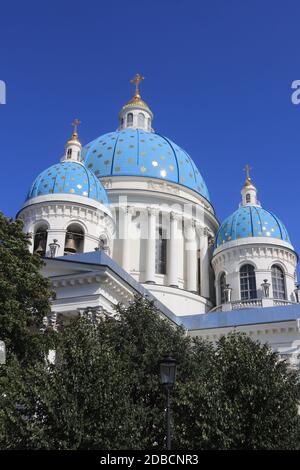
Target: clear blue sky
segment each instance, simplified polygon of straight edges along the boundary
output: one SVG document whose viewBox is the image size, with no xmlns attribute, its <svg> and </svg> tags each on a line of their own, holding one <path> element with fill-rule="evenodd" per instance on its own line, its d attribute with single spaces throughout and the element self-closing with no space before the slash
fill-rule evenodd
<svg viewBox="0 0 300 470">
<path fill-rule="evenodd" d="M 7 216 L 14 216 L 21 205 L 32 181 L 39 172 L 60 159 L 73 117 L 81 118 L 80 135 L 82 142 L 86 143 L 102 134 L 116 129 L 118 109 L 132 96 L 129 80 L 137 71 L 147 77 L 142 86 L 142 95 L 155 113 L 153 125 L 157 131 L 169 137 L 189 152 L 199 168 L 208 186 L 219 220 L 223 219 L 237 208 L 244 177 L 243 166 L 249 162 L 253 168 L 253 180 L 259 190 L 259 197 L 264 207 L 275 212 L 286 225 L 296 249 L 300 250 L 299 218 L 300 152 L 300 106 L 293 105 L 290 98 L 292 81 L 300 78 L 300 1 L 236 0 L 128 0 L 100 1 L 84 0 L 19 1 L 1 2 L 0 51 L 0 79 L 7 83 L 7 104 L 0 106 L 0 145 L 1 165 L 0 208 Z"/>
</svg>

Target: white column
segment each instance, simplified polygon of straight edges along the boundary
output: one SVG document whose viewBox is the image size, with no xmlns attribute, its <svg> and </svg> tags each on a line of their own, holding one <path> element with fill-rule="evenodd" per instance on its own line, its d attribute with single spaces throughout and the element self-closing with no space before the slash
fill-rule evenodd
<svg viewBox="0 0 300 470">
<path fill-rule="evenodd" d="M 200 231 L 200 288 L 200 292 L 202 297 L 209 298 L 210 296 L 210 264 L 208 244 L 208 232 L 207 228 L 202 228 Z"/>
<path fill-rule="evenodd" d="M 26 232 L 29 236 L 30 245 L 28 245 L 28 249 L 31 254 L 33 254 L 34 244 L 34 232 L 32 231 L 30 232 Z"/>
<path fill-rule="evenodd" d="M 156 224 L 157 210 L 149 208 L 148 211 L 148 216 L 147 225 L 148 229 L 147 231 L 146 250 L 145 257 L 146 255 L 145 272 L 145 283 L 155 283 L 155 265 L 156 231 Z"/>
<path fill-rule="evenodd" d="M 168 285 L 172 287 L 178 287 L 178 215 L 172 212 L 170 215 L 170 237 L 168 241 L 167 264 L 167 269 Z"/>
<path fill-rule="evenodd" d="M 123 230 L 121 230 L 122 238 L 123 236 L 122 249 L 122 268 L 128 272 L 130 271 L 130 255 L 131 257 L 130 248 L 130 234 L 132 218 L 132 212 L 131 208 L 126 208 L 125 211 L 123 219 Z"/>
<path fill-rule="evenodd" d="M 197 247 L 195 226 L 192 221 L 185 229 L 185 247 L 186 269 L 186 289 L 193 292 L 197 292 L 197 279 L 198 275 L 197 268 Z"/>
</svg>

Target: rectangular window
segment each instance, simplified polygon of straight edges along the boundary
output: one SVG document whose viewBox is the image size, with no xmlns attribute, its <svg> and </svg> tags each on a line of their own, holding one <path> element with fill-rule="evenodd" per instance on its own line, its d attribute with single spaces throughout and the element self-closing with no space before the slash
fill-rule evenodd
<svg viewBox="0 0 300 470">
<path fill-rule="evenodd" d="M 167 254 L 167 241 L 165 237 L 164 236 L 162 228 L 159 228 L 158 233 L 158 237 L 156 240 L 155 266 L 155 270 L 157 274 L 166 274 Z"/>
</svg>

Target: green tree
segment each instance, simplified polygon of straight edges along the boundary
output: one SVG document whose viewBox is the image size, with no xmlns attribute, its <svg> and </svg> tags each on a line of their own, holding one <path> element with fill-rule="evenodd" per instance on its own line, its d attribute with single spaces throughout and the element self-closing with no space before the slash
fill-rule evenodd
<svg viewBox="0 0 300 470">
<path fill-rule="evenodd" d="M 192 340 L 183 329 L 172 326 L 157 310 L 153 304 L 138 296 L 127 308 L 118 306 L 119 321 L 104 319 L 97 325 L 84 318 L 75 320 L 58 332 L 41 332 L 42 320 L 50 311 L 51 294 L 48 281 L 41 276 L 42 259 L 28 251 L 30 240 L 22 231 L 22 222 L 9 220 L 0 213 L 0 339 L 5 341 L 7 349 L 7 365 L 0 367 L 0 448 L 19 449 L 162 449 L 165 444 L 164 393 L 159 381 L 159 359 L 170 351 L 178 361 L 177 381 L 173 396 L 174 447 L 181 449 L 289 449 L 299 448 L 299 420 L 297 409 L 299 402 L 298 374 L 267 347 L 254 342 L 247 336 L 234 333 L 220 339 L 216 345 L 197 339 Z M 56 348 L 57 364 L 50 364 L 45 358 L 49 347 Z"/>
<path fill-rule="evenodd" d="M 221 338 L 210 352 L 203 357 L 203 345 L 199 340 L 195 342 L 194 352 L 196 361 L 202 371 L 197 373 L 184 384 L 179 386 L 176 393 L 176 432 L 177 444 L 179 448 L 216 449 L 298 449 L 300 444 L 300 424 L 298 412 L 300 394 L 299 385 L 299 372 L 291 369 L 285 361 L 280 360 L 279 356 L 267 346 L 254 341 L 245 334 L 234 332 Z"/>
<path fill-rule="evenodd" d="M 30 243 L 30 237 L 22 232 L 23 223 L 19 220 L 15 221 L 8 219 L 0 212 L 0 339 L 5 342 L 8 354 L 15 354 L 19 361 L 25 362 L 44 353 L 42 337 L 39 332 L 43 319 L 50 311 L 50 305 L 51 293 L 49 289 L 49 282 L 41 274 L 42 261 L 39 256 L 30 254 L 28 247 Z"/>
<path fill-rule="evenodd" d="M 267 347 L 253 341 L 245 335 L 233 333 L 223 338 L 214 346 L 208 342 L 188 337 L 182 328 L 175 328 L 161 316 L 153 304 L 142 298 L 137 298 L 126 308 L 118 306 L 119 321 L 106 319 L 95 324 L 84 318 L 75 320 L 56 335 L 57 364 L 52 365 L 42 361 L 35 361 L 25 367 L 20 367 L 17 361 L 8 368 L 0 383 L 3 405 L 0 414 L 0 448 L 93 449 L 162 449 L 165 444 L 164 392 L 159 382 L 159 361 L 165 352 L 172 352 L 178 361 L 178 375 L 173 395 L 174 449 L 291 449 L 299 447 L 299 418 L 297 412 L 299 397 L 298 376 Z"/>
</svg>

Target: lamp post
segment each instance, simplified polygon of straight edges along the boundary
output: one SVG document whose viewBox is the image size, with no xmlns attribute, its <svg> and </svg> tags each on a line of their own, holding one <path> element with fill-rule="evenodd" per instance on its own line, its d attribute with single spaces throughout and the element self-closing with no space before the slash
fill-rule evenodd
<svg viewBox="0 0 300 470">
<path fill-rule="evenodd" d="M 270 284 L 266 278 L 261 285 L 264 298 L 269 298 Z"/>
<path fill-rule="evenodd" d="M 58 250 L 60 246 L 57 242 L 58 241 L 57 239 L 53 239 L 53 242 L 49 244 L 50 253 L 50 257 L 53 258 L 56 256 L 57 250 Z"/>
<path fill-rule="evenodd" d="M 168 355 L 164 356 L 160 362 L 160 375 L 161 383 L 165 389 L 166 397 L 166 424 L 167 450 L 171 450 L 171 402 L 170 398 L 171 392 L 174 386 L 176 378 L 176 374 L 177 362 L 169 353 Z"/>
</svg>

